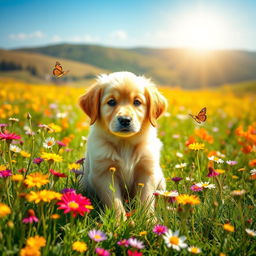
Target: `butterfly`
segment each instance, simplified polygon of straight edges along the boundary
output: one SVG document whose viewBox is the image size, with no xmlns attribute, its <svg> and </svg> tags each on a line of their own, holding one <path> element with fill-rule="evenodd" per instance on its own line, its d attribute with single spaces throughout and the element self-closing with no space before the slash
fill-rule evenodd
<svg viewBox="0 0 256 256">
<path fill-rule="evenodd" d="M 199 115 L 195 115 L 189 114 L 197 123 L 201 124 L 201 123 L 206 121 L 207 118 L 206 111 L 207 110 L 205 106 L 198 114 Z"/>
<path fill-rule="evenodd" d="M 62 76 L 67 74 L 69 71 L 63 71 L 63 69 L 61 65 L 58 61 L 56 61 L 55 68 L 53 70 L 53 75 L 57 77 L 57 78 L 62 77 Z"/>
</svg>

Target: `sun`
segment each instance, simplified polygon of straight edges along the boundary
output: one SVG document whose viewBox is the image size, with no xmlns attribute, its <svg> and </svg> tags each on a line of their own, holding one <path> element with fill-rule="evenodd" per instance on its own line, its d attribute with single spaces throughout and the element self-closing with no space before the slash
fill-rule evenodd
<svg viewBox="0 0 256 256">
<path fill-rule="evenodd" d="M 177 39 L 182 46 L 185 47 L 200 50 L 205 50 L 218 49 L 222 48 L 225 42 L 227 31 L 225 22 L 222 18 L 206 13 L 199 12 L 194 14 L 181 17 L 177 23 L 176 31 Z"/>
</svg>

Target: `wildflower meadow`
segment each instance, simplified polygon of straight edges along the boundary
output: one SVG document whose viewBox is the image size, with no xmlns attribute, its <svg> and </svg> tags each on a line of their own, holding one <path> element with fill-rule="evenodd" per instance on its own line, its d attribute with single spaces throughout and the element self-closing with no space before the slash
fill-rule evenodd
<svg viewBox="0 0 256 256">
<path fill-rule="evenodd" d="M 148 255 L 189 255 L 193 254 L 210 255 L 256 255 L 256 203 L 255 199 L 256 187 L 256 113 L 254 108 L 255 98 L 247 94 L 234 95 L 230 89 L 187 91 L 176 88 L 165 87 L 159 89 L 168 100 L 168 111 L 158 122 L 158 133 L 163 145 L 161 153 L 161 164 L 167 183 L 167 191 L 156 191 L 152 196 L 156 197 L 155 220 L 145 214 L 146 207 L 136 198 L 125 201 L 127 220 L 117 222 L 113 209 L 106 209 L 96 200 L 80 193 L 78 183 L 85 162 L 86 138 L 89 127 L 89 120 L 79 108 L 78 99 L 85 91 L 86 87 L 80 87 L 45 85 L 31 85 L 11 80 L 0 81 L 0 255 L 36 256 L 41 255 L 127 255 L 131 256 Z M 196 115 L 203 107 L 207 107 L 207 120 L 199 125 L 189 114 Z M 113 176 L 119 170 L 112 170 Z M 143 183 L 137 185 L 143 190 Z"/>
</svg>

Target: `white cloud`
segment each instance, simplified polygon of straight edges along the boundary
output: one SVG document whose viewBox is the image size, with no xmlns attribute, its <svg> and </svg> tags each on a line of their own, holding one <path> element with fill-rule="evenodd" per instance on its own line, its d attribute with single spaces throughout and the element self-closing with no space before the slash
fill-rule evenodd
<svg viewBox="0 0 256 256">
<path fill-rule="evenodd" d="M 117 30 L 116 30 L 112 32 L 111 32 L 110 36 L 113 40 L 114 39 L 122 41 L 127 39 L 128 37 L 127 32 L 121 29 Z"/>
<path fill-rule="evenodd" d="M 17 34 L 11 34 L 10 33 L 9 38 L 13 40 L 23 41 L 21 40 L 34 39 L 40 39 L 46 36 L 43 32 L 39 31 L 35 31 L 35 32 L 29 34 L 23 33 L 22 32 Z"/>
</svg>

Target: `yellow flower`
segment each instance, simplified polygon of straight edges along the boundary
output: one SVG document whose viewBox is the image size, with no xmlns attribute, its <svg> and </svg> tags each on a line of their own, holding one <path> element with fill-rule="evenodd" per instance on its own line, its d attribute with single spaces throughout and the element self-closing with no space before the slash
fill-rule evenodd
<svg viewBox="0 0 256 256">
<path fill-rule="evenodd" d="M 10 214 L 11 212 L 11 211 L 10 207 L 5 204 L 1 203 L 0 204 L 0 218 L 4 217 Z"/>
<path fill-rule="evenodd" d="M 187 205 L 185 204 L 195 205 L 200 204 L 200 200 L 198 196 L 194 195 L 181 194 L 177 196 L 176 199 L 179 204 L 180 204 Z"/>
<path fill-rule="evenodd" d="M 24 180 L 24 176 L 21 174 L 15 174 L 11 176 L 11 180 L 16 182 L 20 182 Z"/>
<path fill-rule="evenodd" d="M 28 247 L 37 248 L 39 249 L 40 248 L 45 246 L 46 245 L 46 241 L 45 238 L 37 235 L 35 237 L 31 237 L 27 239 L 26 244 Z"/>
<path fill-rule="evenodd" d="M 138 183 L 138 187 L 139 186 L 143 188 L 145 184 L 143 183 Z"/>
<path fill-rule="evenodd" d="M 33 202 L 38 203 L 42 201 L 43 202 L 51 202 L 51 201 L 56 199 L 59 200 L 61 199 L 62 195 L 61 193 L 58 193 L 54 191 L 48 190 L 41 190 L 41 191 L 34 192 L 36 191 L 29 191 L 31 192 L 26 195 L 26 199 L 30 202 Z"/>
<path fill-rule="evenodd" d="M 45 160 L 50 161 L 59 162 L 63 161 L 63 158 L 59 155 L 52 153 L 42 152 L 41 157 L 42 158 Z"/>
<path fill-rule="evenodd" d="M 41 254 L 38 248 L 34 248 L 27 246 L 25 248 L 21 249 L 20 254 L 20 256 L 40 256 Z"/>
<path fill-rule="evenodd" d="M 26 158 L 28 158 L 32 155 L 31 154 L 25 151 L 21 150 L 20 153 L 20 155 Z"/>
<path fill-rule="evenodd" d="M 229 232 L 234 232 L 234 226 L 233 226 L 228 223 L 223 225 L 223 229 Z"/>
<path fill-rule="evenodd" d="M 215 169 L 215 171 L 221 174 L 225 173 L 225 170 L 221 169 Z"/>
<path fill-rule="evenodd" d="M 24 182 L 25 184 L 28 188 L 35 187 L 39 188 L 44 185 L 49 183 L 49 178 L 48 180 L 49 175 L 47 174 L 45 174 L 45 175 L 39 172 L 34 172 L 36 173 L 30 173 L 32 174 L 28 175 Z"/>
<path fill-rule="evenodd" d="M 8 168 L 4 165 L 0 165 L 0 171 L 6 170 Z"/>
<path fill-rule="evenodd" d="M 147 235 L 148 232 L 146 231 L 142 231 L 138 234 L 141 236 Z"/>
<path fill-rule="evenodd" d="M 52 214 L 50 218 L 53 219 L 59 219 L 60 217 L 60 215 L 58 214 Z"/>
<path fill-rule="evenodd" d="M 48 125 L 53 131 L 49 131 L 49 133 L 57 132 L 55 133 L 60 132 L 62 131 L 62 128 L 59 126 L 53 123 L 52 123 Z"/>
<path fill-rule="evenodd" d="M 71 163 L 73 164 L 68 164 L 69 171 L 70 170 L 79 170 L 81 165 L 76 163 Z"/>
<path fill-rule="evenodd" d="M 78 241 L 74 242 L 72 245 L 72 249 L 75 251 L 77 251 L 81 253 L 86 251 L 88 248 L 86 244 L 86 243 Z"/>
<path fill-rule="evenodd" d="M 233 190 L 231 193 L 231 195 L 236 196 L 241 196 L 245 194 L 246 192 L 244 189 L 242 190 Z"/>
<path fill-rule="evenodd" d="M 115 167 L 111 167 L 110 166 L 109 171 L 113 173 L 116 172 L 116 168 Z"/>
<path fill-rule="evenodd" d="M 235 175 L 232 175 L 232 179 L 239 179 L 239 177 Z"/>
<path fill-rule="evenodd" d="M 191 143 L 193 144 L 189 144 L 188 148 L 192 150 L 196 150 L 194 151 L 199 150 L 203 150 L 205 146 L 203 143 Z"/>
</svg>

